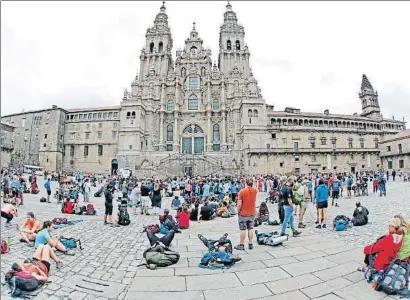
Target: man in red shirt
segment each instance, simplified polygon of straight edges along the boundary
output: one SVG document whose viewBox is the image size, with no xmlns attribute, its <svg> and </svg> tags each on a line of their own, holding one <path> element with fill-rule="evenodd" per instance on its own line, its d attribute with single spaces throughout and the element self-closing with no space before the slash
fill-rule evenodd
<svg viewBox="0 0 410 300">
<path fill-rule="evenodd" d="M 245 250 L 244 244 L 246 232 L 248 232 L 249 243 L 248 248 L 253 250 L 254 224 L 256 212 L 256 197 L 258 192 L 257 189 L 253 186 L 253 182 L 252 178 L 247 178 L 245 182 L 246 184 L 244 189 L 241 189 L 238 195 L 238 201 L 237 205 L 238 213 L 238 220 L 240 232 L 240 244 L 234 247 L 238 250 Z"/>
</svg>

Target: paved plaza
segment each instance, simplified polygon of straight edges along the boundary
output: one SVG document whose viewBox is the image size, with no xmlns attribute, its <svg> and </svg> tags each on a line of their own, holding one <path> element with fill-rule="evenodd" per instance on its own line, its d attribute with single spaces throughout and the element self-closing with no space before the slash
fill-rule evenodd
<svg viewBox="0 0 410 300">
<path fill-rule="evenodd" d="M 142 254 L 148 245 L 145 234 L 141 233 L 143 224 L 157 223 L 157 216 L 132 216 L 131 225 L 117 228 L 103 225 L 104 198 L 91 198 L 98 211 L 97 216 L 63 215 L 70 220 L 84 220 L 80 223 L 58 230 L 63 236 L 81 238 L 84 250 L 76 252 L 75 256 L 60 256 L 64 264 L 62 269 L 56 270 L 55 263 L 51 262 L 50 283 L 44 286 L 34 299 L 71 299 L 75 300 L 90 299 L 182 300 L 191 299 L 262 299 L 271 300 L 290 299 L 295 300 L 312 299 L 333 300 L 342 299 L 351 300 L 394 299 L 382 293 L 373 291 L 364 279 L 363 274 L 356 271 L 363 259 L 363 245 L 372 242 L 386 232 L 388 223 L 395 214 L 402 213 L 406 218 L 410 218 L 410 183 L 388 182 L 387 187 L 387 197 L 380 197 L 371 193 L 366 197 L 341 198 L 339 208 L 329 207 L 328 229 L 314 229 L 316 210 L 310 204 L 306 219 L 307 226 L 299 238 L 291 238 L 282 247 L 256 246 L 253 250 L 235 251 L 243 260 L 227 270 L 199 269 L 198 264 L 206 249 L 197 237 L 198 232 L 209 238 L 218 238 L 226 231 L 235 245 L 240 241 L 236 217 L 199 223 L 191 222 L 191 228 L 176 235 L 171 247 L 181 254 L 180 261 L 171 267 L 155 270 L 137 266 L 142 262 Z M 1 273 L 8 270 L 12 262 L 21 262 L 32 255 L 34 249 L 19 241 L 14 224 L 21 224 L 27 211 L 33 211 L 38 219 L 42 221 L 61 216 L 61 205 L 38 202 L 44 194 L 44 188 L 39 195 L 25 195 L 25 204 L 20 210 L 19 217 L 12 221 L 13 226 L 6 228 L 2 226 L 2 238 L 13 237 L 10 253 L 1 256 Z M 351 217 L 357 200 L 370 210 L 369 225 L 362 227 L 355 227 L 343 232 L 332 231 L 332 221 L 335 216 L 341 214 Z M 258 226 L 259 231 L 278 231 L 280 226 Z M 271 219 L 278 219 L 276 205 L 270 205 Z M 267 196 L 261 192 L 258 197 L 258 204 Z M 164 202 L 164 207 L 169 207 L 170 199 Z M 7 293 L 3 285 L 2 300 Z"/>
</svg>

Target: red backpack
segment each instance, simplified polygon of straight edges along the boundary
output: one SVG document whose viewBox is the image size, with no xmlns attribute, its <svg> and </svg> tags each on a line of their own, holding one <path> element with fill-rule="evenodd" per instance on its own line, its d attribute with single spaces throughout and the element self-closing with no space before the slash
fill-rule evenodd
<svg viewBox="0 0 410 300">
<path fill-rule="evenodd" d="M 86 211 L 86 215 L 96 215 L 96 211 L 93 205 L 94 204 L 89 203 L 88 205 L 87 203 Z"/>
<path fill-rule="evenodd" d="M 52 221 L 53 224 L 58 225 L 63 224 L 67 224 L 68 222 L 67 218 L 66 218 L 56 217 L 58 218 L 53 218 Z"/>
<path fill-rule="evenodd" d="M 5 254 L 5 253 L 9 252 L 9 247 L 6 241 L 5 240 L 1 240 L 1 254 Z"/>
</svg>

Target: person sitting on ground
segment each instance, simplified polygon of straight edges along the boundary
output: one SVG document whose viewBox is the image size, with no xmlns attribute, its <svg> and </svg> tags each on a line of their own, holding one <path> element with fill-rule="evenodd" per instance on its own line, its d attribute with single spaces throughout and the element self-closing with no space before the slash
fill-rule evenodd
<svg viewBox="0 0 410 300">
<path fill-rule="evenodd" d="M 172 201 L 171 207 L 176 210 L 181 206 L 181 201 L 180 201 L 178 196 L 175 196 L 175 197 Z"/>
<path fill-rule="evenodd" d="M 215 218 L 215 212 L 209 204 L 209 202 L 210 201 L 206 200 L 201 208 L 200 215 L 201 215 L 201 219 L 205 221 L 211 220 Z"/>
<path fill-rule="evenodd" d="M 165 227 L 166 230 L 173 230 L 176 232 L 180 233 L 180 229 L 177 223 L 173 218 L 172 215 L 169 215 L 170 211 L 168 209 L 164 209 L 164 215 L 160 216 L 159 219 L 162 226 Z"/>
<path fill-rule="evenodd" d="M 259 221 L 260 223 L 264 222 L 268 222 L 269 220 L 269 210 L 267 205 L 266 202 L 262 201 L 260 205 L 258 215 Z"/>
<path fill-rule="evenodd" d="M 410 257 L 410 225 L 401 215 L 397 215 L 393 218 L 398 218 L 400 221 L 400 228 L 403 232 L 404 237 L 403 238 L 403 242 L 401 247 L 397 255 L 397 258 L 401 260 L 408 261 L 409 263 Z"/>
<path fill-rule="evenodd" d="M 188 211 L 188 207 L 189 206 L 185 205 L 181 208 L 183 209 L 177 213 L 176 218 L 178 221 L 179 219 L 179 228 L 182 229 L 188 229 L 190 224 L 189 225 L 190 215 Z"/>
<path fill-rule="evenodd" d="M 190 216 L 190 220 L 193 221 L 198 221 L 199 223 L 200 217 L 199 203 L 197 202 L 194 204 L 194 208 L 191 209 Z"/>
<path fill-rule="evenodd" d="M 396 258 L 399 251 L 402 245 L 403 241 L 403 231 L 400 230 L 401 224 L 401 220 L 398 218 L 393 218 L 393 219 L 389 226 L 388 230 L 388 234 L 378 239 L 375 243 L 365 246 L 364 251 L 365 257 L 364 261 L 364 265 L 357 270 L 364 272 L 370 264 L 377 272 L 382 271 L 386 271 L 392 261 Z"/>
<path fill-rule="evenodd" d="M 222 202 L 222 207 L 217 210 L 217 216 L 221 216 L 225 213 L 229 214 L 229 211 L 227 205 L 228 207 L 228 203 L 225 201 Z"/>
<path fill-rule="evenodd" d="M 62 252 L 67 255 L 74 255 L 74 252 L 70 250 L 67 250 L 63 244 L 56 238 L 58 237 L 51 237 L 50 231 L 51 233 L 54 229 L 52 221 L 45 221 L 41 230 L 37 233 L 34 246 L 36 250 L 40 245 L 50 245 L 50 247 L 54 247 L 58 250 Z M 58 258 L 57 261 L 52 255 L 51 257 L 57 262 L 58 262 Z"/>
<path fill-rule="evenodd" d="M 356 202 L 356 208 L 354 211 L 352 220 L 352 224 L 355 226 L 362 226 L 367 224 L 368 222 L 368 218 L 369 212 L 366 207 L 361 206 L 361 204 L 360 202 Z"/>
<path fill-rule="evenodd" d="M 9 226 L 11 221 L 13 218 L 18 216 L 18 211 L 16 205 L 17 204 L 5 204 L 1 209 L 1 217 L 6 219 L 5 226 Z"/>
<path fill-rule="evenodd" d="M 29 244 L 30 246 L 34 246 L 34 242 L 36 238 L 36 234 L 40 231 L 41 227 L 41 225 L 39 221 L 35 218 L 33 213 L 31 212 L 27 212 L 27 217 L 23 224 L 19 227 L 17 224 L 17 228 L 20 233 L 21 237 L 20 242 L 25 242 Z"/>
<path fill-rule="evenodd" d="M 224 197 L 223 200 L 224 202 L 229 203 L 231 202 L 231 197 L 230 199 L 229 194 L 230 193 L 226 192 Z"/>
<path fill-rule="evenodd" d="M 39 246 L 36 250 L 32 258 L 33 259 L 29 259 L 25 260 L 25 263 L 29 263 L 33 264 L 37 266 L 48 276 L 48 275 L 50 271 L 50 266 L 51 266 L 49 261 L 50 259 L 51 258 L 56 261 L 56 266 L 58 270 L 62 267 L 62 263 L 58 258 L 55 253 L 50 246 L 51 245 L 39 245 Z"/>
</svg>

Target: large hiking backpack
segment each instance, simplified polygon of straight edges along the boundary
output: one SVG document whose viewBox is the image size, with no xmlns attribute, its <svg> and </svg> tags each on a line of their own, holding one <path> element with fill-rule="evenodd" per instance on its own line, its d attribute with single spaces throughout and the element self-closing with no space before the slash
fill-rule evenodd
<svg viewBox="0 0 410 300">
<path fill-rule="evenodd" d="M 5 254 L 5 253 L 9 252 L 9 248 L 8 243 L 4 240 L 2 238 L 1 243 L 1 254 Z"/>
<path fill-rule="evenodd" d="M 154 245 L 153 247 L 147 249 L 143 254 L 143 256 L 146 260 L 146 264 L 147 268 L 154 269 L 158 267 L 166 267 L 175 264 L 179 261 L 180 256 L 178 252 L 173 251 L 166 247 L 162 247 L 158 245 Z M 159 246 L 162 249 L 158 249 Z"/>
<path fill-rule="evenodd" d="M 61 236 L 59 239 L 59 240 L 64 246 L 67 250 L 74 249 L 78 247 L 81 251 L 83 249 L 82 246 L 81 241 L 80 239 L 68 238 Z"/>
<path fill-rule="evenodd" d="M 127 209 L 127 205 L 120 205 L 120 208 L 118 214 L 118 224 L 126 226 L 130 224 L 130 217 Z"/>
<path fill-rule="evenodd" d="M 356 226 L 362 226 L 367 224 L 368 222 L 368 216 L 369 212 L 368 211 L 365 207 L 361 207 L 361 209 L 360 211 L 357 207 L 355 210 L 355 217 L 353 217 L 352 222 L 353 225 Z"/>
<path fill-rule="evenodd" d="M 350 219 L 347 217 L 343 215 L 339 215 L 335 217 L 333 221 L 333 226 L 334 230 L 338 231 L 342 231 L 346 230 L 350 222 Z"/>
<path fill-rule="evenodd" d="M 86 215 L 96 215 L 96 211 L 93 205 L 94 204 L 89 203 L 88 205 L 87 203 L 86 211 Z"/>
<path fill-rule="evenodd" d="M 409 277 L 410 268 L 408 264 L 406 269 L 406 263 L 396 258 L 390 265 L 386 272 L 378 279 L 376 289 L 378 291 L 383 291 L 389 295 L 395 295 L 401 290 L 405 288 L 407 283 L 406 279 Z"/>
<path fill-rule="evenodd" d="M 18 297 L 23 298 L 29 293 L 34 291 L 40 287 L 43 283 L 43 282 L 38 280 L 35 278 L 30 274 L 26 272 L 15 272 L 13 276 L 10 279 L 6 273 L 6 282 L 8 285 L 10 289 L 10 296 L 13 297 Z"/>
<path fill-rule="evenodd" d="M 68 222 L 67 218 L 61 217 L 57 217 L 52 219 L 52 223 L 56 225 L 67 224 L 68 224 Z"/>
<path fill-rule="evenodd" d="M 255 234 L 256 232 L 257 241 L 259 245 L 265 245 L 276 246 L 280 245 L 284 242 L 288 240 L 288 235 L 282 236 L 281 236 L 279 232 L 278 232 L 258 233 L 256 230 Z"/>
</svg>

